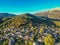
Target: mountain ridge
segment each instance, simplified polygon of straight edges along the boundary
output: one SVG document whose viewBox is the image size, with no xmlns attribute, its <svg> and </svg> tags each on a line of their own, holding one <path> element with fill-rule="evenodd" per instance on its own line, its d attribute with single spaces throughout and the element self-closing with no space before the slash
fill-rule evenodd
<svg viewBox="0 0 60 45">
<path fill-rule="evenodd" d="M 48 16 L 50 18 L 56 19 L 60 19 L 60 10 L 57 10 L 57 7 L 56 9 L 52 9 L 47 11 L 35 13 L 36 16 Z M 59 7 L 59 9 L 60 9 L 60 8 Z"/>
<path fill-rule="evenodd" d="M 14 27 L 18 28 L 23 27 L 28 27 L 35 26 L 33 27 L 40 25 L 44 25 L 50 26 L 54 25 L 55 27 L 55 25 L 52 21 L 48 20 L 47 19 L 47 18 L 40 17 L 42 18 L 40 18 L 34 15 L 26 13 L 26 14 L 19 15 L 14 17 L 9 18 L 8 17 L 6 21 L 6 19 L 1 21 L 3 22 L 0 24 L 0 28 L 4 28 L 13 26 Z M 48 24 L 49 24 L 50 25 L 48 25 Z"/>
<path fill-rule="evenodd" d="M 0 13 L 0 18 L 9 17 L 17 16 L 15 14 L 5 13 Z"/>
</svg>

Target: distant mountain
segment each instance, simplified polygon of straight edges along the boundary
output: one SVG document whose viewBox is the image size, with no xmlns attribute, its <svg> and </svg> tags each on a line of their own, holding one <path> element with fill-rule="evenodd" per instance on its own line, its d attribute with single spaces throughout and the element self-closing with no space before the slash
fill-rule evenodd
<svg viewBox="0 0 60 45">
<path fill-rule="evenodd" d="M 7 17 L 12 17 L 17 15 L 6 13 L 0 13 L 0 18 Z"/>
<path fill-rule="evenodd" d="M 37 16 L 48 16 L 50 18 L 56 19 L 60 19 L 60 8 L 56 8 L 46 11 L 34 14 Z"/>
</svg>

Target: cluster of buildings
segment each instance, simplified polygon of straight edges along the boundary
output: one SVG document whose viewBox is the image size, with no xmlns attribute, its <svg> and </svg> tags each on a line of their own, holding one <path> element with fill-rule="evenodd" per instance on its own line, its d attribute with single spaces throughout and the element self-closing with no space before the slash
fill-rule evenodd
<svg viewBox="0 0 60 45">
<path fill-rule="evenodd" d="M 58 29 L 54 29 L 49 27 L 44 29 L 44 27 L 42 27 L 44 30 L 42 34 L 39 32 L 40 31 L 40 27 L 37 28 L 38 31 L 34 30 L 28 29 L 30 28 L 19 29 L 12 27 L 13 28 L 8 28 L 0 30 L 0 33 L 2 30 L 3 34 L 1 35 L 0 36 L 0 41 L 1 43 L 4 39 L 8 39 L 9 41 L 9 45 L 13 45 L 15 43 L 15 39 L 20 38 L 21 38 L 28 41 L 29 40 L 33 42 L 33 45 L 44 45 L 44 40 L 43 40 L 45 36 L 48 36 L 46 35 L 51 34 L 55 40 L 56 45 L 58 45 L 59 44 L 60 45 L 60 37 L 59 38 L 60 34 L 60 29 L 56 30 Z M 35 27 L 30 27 L 33 29 Z"/>
</svg>

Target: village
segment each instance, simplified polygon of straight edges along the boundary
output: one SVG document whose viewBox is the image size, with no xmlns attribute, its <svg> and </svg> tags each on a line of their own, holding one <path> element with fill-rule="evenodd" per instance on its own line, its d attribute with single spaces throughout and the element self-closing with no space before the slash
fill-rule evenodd
<svg viewBox="0 0 60 45">
<path fill-rule="evenodd" d="M 19 41 L 17 39 L 23 40 L 21 43 L 25 45 L 26 45 L 27 42 L 28 44 L 29 45 L 44 45 L 44 38 L 47 37 L 48 34 L 52 35 L 55 41 L 54 40 L 54 45 L 57 44 L 55 45 L 60 45 L 60 28 L 55 29 L 48 27 L 48 28 L 43 26 L 41 27 L 40 27 L 33 29 L 35 27 L 31 27 L 29 30 L 29 28 L 19 29 L 12 27 L 13 28 L 8 28 L 0 30 L 0 35 L 1 33 L 0 38 L 0 44 L 2 44 L 2 42 L 6 39 L 8 39 L 8 43 L 9 41 L 8 45 L 14 45 L 16 41 L 17 42 Z M 29 40 L 31 43 L 32 44 L 29 44 Z"/>
</svg>

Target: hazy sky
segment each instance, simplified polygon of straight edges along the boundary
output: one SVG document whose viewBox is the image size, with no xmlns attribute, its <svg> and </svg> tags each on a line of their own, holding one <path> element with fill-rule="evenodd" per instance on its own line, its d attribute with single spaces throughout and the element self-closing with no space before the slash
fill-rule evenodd
<svg viewBox="0 0 60 45">
<path fill-rule="evenodd" d="M 0 12 L 4 13 L 2 12 L 8 13 L 12 13 L 17 14 L 26 13 L 30 12 L 29 13 L 39 12 L 38 11 L 46 10 L 58 7 L 60 7 L 60 0 L 0 0 Z"/>
</svg>

